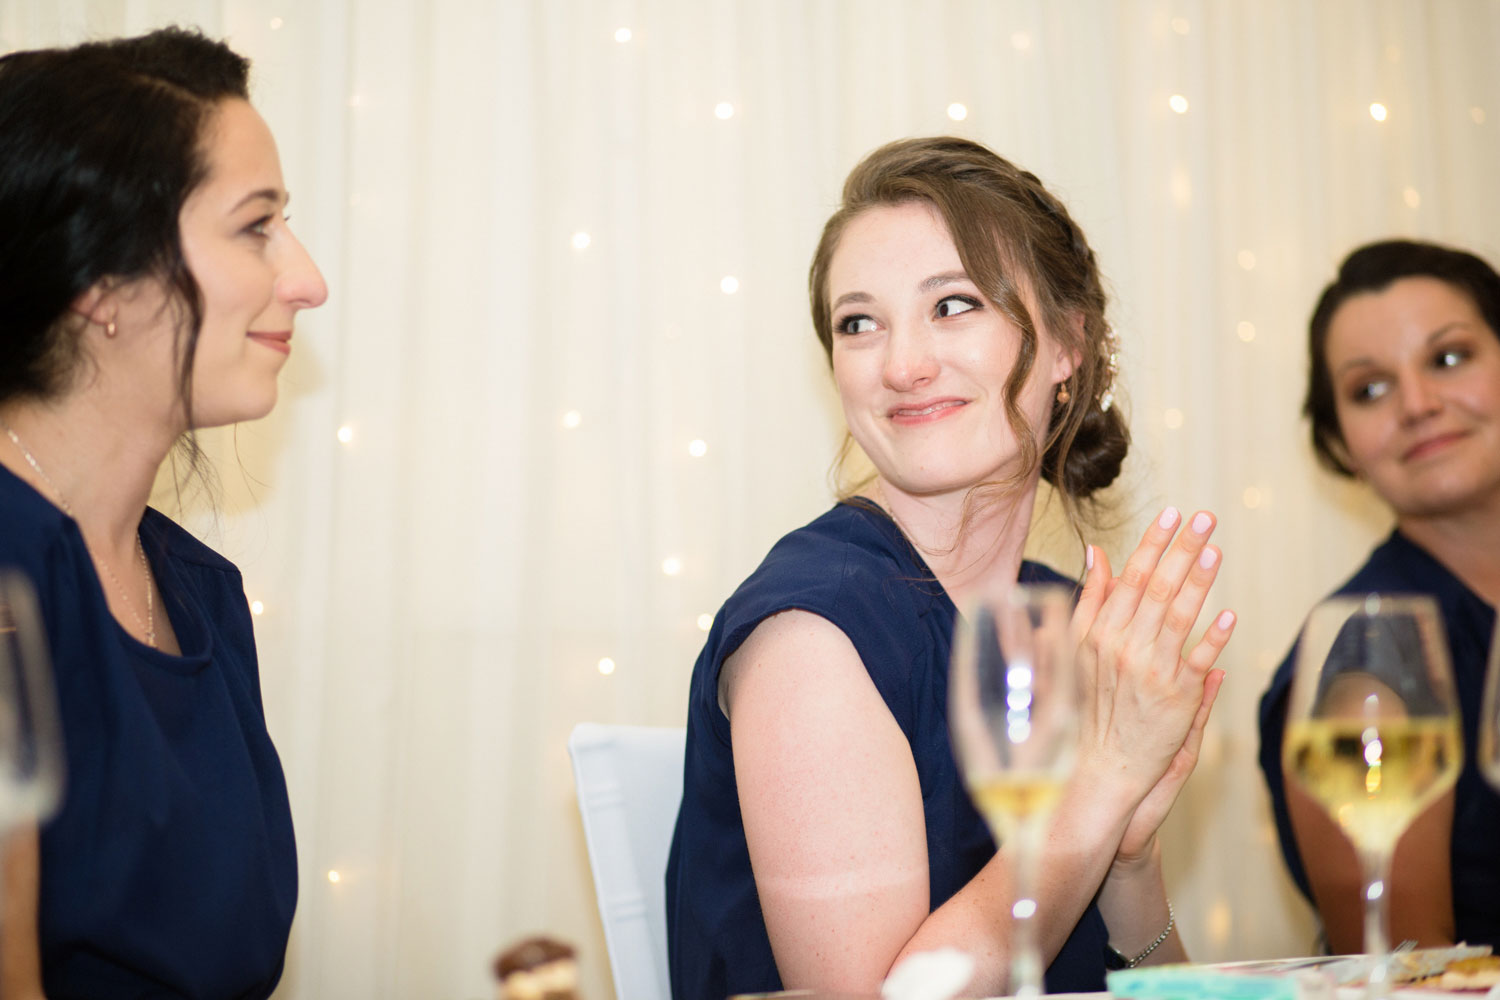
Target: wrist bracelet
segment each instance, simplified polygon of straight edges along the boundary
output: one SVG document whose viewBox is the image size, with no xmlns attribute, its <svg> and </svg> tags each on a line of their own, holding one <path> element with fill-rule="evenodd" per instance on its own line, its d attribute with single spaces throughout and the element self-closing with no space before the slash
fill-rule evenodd
<svg viewBox="0 0 1500 1000">
<path fill-rule="evenodd" d="M 1175 926 L 1175 916 L 1170 899 L 1167 900 L 1168 922 L 1160 935 L 1143 950 L 1133 958 L 1127 958 L 1110 944 L 1106 944 L 1107 957 L 1112 960 L 1106 963 L 1109 967 L 1117 969 L 1136 968 L 1161 945 L 1165 942 L 1172 932 Z"/>
</svg>

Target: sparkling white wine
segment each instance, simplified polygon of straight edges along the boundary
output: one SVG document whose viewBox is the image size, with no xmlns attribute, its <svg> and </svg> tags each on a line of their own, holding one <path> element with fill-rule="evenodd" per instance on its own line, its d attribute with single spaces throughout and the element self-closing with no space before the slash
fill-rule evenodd
<svg viewBox="0 0 1500 1000">
<path fill-rule="evenodd" d="M 993 775 L 970 785 L 971 794 L 978 809 L 985 818 L 998 839 L 1003 842 L 1012 838 L 1019 825 L 1048 814 L 1054 806 L 1061 793 L 1064 782 L 1060 776 L 1043 772 L 1037 773 L 1020 772 Z"/>
<path fill-rule="evenodd" d="M 1296 720 L 1288 727 L 1283 758 L 1287 774 L 1326 809 L 1358 849 L 1390 851 L 1412 820 L 1454 783 L 1462 762 L 1462 741 L 1457 723 L 1450 719 L 1382 719 L 1370 721 L 1337 718 Z"/>
</svg>

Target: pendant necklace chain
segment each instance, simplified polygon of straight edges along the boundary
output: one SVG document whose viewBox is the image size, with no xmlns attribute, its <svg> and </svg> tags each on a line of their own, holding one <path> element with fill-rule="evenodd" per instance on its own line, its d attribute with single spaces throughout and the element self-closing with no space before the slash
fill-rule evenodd
<svg viewBox="0 0 1500 1000">
<path fill-rule="evenodd" d="M 157 647 L 154 619 L 154 604 L 152 574 L 140 535 L 138 530 L 135 537 L 137 555 L 146 579 L 146 616 L 143 620 L 121 582 L 107 561 L 102 558 L 98 560 L 115 587 L 125 606 L 145 634 L 146 644 L 152 648 Z M 61 491 L 43 469 L 13 429 L 1 421 L 0 426 L 36 475 L 52 492 L 64 513 L 74 518 L 74 513 Z"/>
</svg>

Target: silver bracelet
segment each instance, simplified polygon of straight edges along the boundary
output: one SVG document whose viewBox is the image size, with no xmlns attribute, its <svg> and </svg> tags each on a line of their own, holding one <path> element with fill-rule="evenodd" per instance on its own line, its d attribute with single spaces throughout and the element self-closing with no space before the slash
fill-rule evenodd
<svg viewBox="0 0 1500 1000">
<path fill-rule="evenodd" d="M 1170 899 L 1166 901 L 1169 918 L 1165 928 L 1155 940 L 1142 951 L 1133 958 L 1127 959 L 1111 945 L 1106 945 L 1123 964 L 1123 968 L 1134 968 L 1138 966 L 1160 946 L 1164 943 L 1171 934 L 1175 926 L 1175 916 Z"/>
</svg>

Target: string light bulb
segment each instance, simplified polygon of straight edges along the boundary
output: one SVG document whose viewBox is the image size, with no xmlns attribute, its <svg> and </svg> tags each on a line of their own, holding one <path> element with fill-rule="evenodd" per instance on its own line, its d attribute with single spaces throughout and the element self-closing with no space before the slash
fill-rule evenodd
<svg viewBox="0 0 1500 1000">
<path fill-rule="evenodd" d="M 736 277 L 729 275 L 722 278 L 720 282 L 720 288 L 723 293 L 727 295 L 735 294 L 739 288 L 739 282 Z"/>
<path fill-rule="evenodd" d="M 701 458 L 707 453 L 707 445 L 705 441 L 701 439 L 694 439 L 688 443 L 687 449 L 689 456 L 695 458 Z"/>
<path fill-rule="evenodd" d="M 352 443 L 354 436 L 354 431 L 352 426 L 346 424 L 337 428 L 336 437 L 339 442 L 346 445 Z"/>
<path fill-rule="evenodd" d="M 735 113 L 735 108 L 733 104 L 727 101 L 721 101 L 714 107 L 714 113 L 717 118 L 721 120 L 727 120 L 733 117 Z"/>
<path fill-rule="evenodd" d="M 259 616 L 264 613 L 264 604 L 259 600 L 255 600 L 250 603 L 250 610 L 253 615 Z"/>
<path fill-rule="evenodd" d="M 675 556 L 669 556 L 664 558 L 661 565 L 661 569 L 664 574 L 668 576 L 676 576 L 680 574 L 682 569 L 682 564 L 681 559 Z"/>
<path fill-rule="evenodd" d="M 616 663 L 611 657 L 603 657 L 598 661 L 597 666 L 598 671 L 601 675 L 608 676 L 612 674 L 616 668 Z"/>
<path fill-rule="evenodd" d="M 1237 324 L 1236 331 L 1239 339 L 1245 343 L 1249 343 L 1253 341 L 1255 337 L 1255 328 L 1253 324 L 1248 321 L 1241 321 Z"/>
<path fill-rule="evenodd" d="M 633 36 L 630 28 L 622 26 L 615 31 L 614 36 L 615 42 L 623 44 L 629 42 Z"/>
<path fill-rule="evenodd" d="M 1181 428 L 1184 422 L 1184 415 L 1181 409 L 1173 407 L 1165 410 L 1163 416 L 1163 421 L 1166 427 L 1173 430 Z"/>
<path fill-rule="evenodd" d="M 1171 110 L 1178 114 L 1185 114 L 1189 108 L 1189 103 L 1185 96 L 1178 94 L 1174 94 L 1169 99 L 1168 104 Z"/>
<path fill-rule="evenodd" d="M 590 234 L 584 231 L 574 232 L 571 238 L 571 244 L 573 249 L 581 251 L 590 246 L 591 240 Z"/>
<path fill-rule="evenodd" d="M 1385 122 L 1388 116 L 1388 110 L 1386 106 L 1379 102 L 1374 102 L 1369 105 L 1369 115 L 1377 122 Z"/>
<path fill-rule="evenodd" d="M 961 103 L 956 102 L 949 104 L 946 110 L 948 117 L 954 121 L 961 121 L 967 118 L 968 112 L 966 106 Z"/>
<path fill-rule="evenodd" d="M 700 631 L 707 632 L 711 629 L 713 621 L 713 616 L 709 614 L 705 613 L 697 616 L 696 623 Z"/>
</svg>

